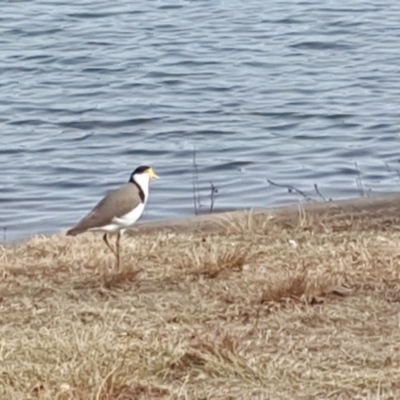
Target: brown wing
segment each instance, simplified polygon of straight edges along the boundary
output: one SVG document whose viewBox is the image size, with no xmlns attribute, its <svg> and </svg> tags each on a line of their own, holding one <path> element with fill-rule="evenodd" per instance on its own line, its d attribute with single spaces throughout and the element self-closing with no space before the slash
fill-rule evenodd
<svg viewBox="0 0 400 400">
<path fill-rule="evenodd" d="M 104 226 L 112 222 L 114 217 L 121 217 L 129 212 L 142 202 L 139 191 L 136 185 L 129 183 L 109 193 L 93 208 L 93 210 L 86 216 L 73 228 L 67 232 L 67 235 L 76 235 L 92 228 Z"/>
</svg>

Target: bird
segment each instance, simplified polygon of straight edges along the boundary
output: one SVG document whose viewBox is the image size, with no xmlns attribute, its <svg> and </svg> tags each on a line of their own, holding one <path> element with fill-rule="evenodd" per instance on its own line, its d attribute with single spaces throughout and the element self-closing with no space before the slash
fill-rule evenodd
<svg viewBox="0 0 400 400">
<path fill-rule="evenodd" d="M 100 200 L 94 208 L 72 228 L 67 231 L 65 235 L 75 236 L 88 231 L 97 231 L 104 232 L 103 239 L 106 245 L 116 257 L 117 270 L 119 270 L 120 264 L 120 239 L 125 230 L 131 228 L 134 223 L 141 217 L 148 199 L 149 191 L 149 184 L 150 180 L 159 178 L 152 167 L 143 165 L 136 168 L 132 173 L 128 182 L 122 186 L 109 192 L 102 200 Z M 113 249 L 108 240 L 108 235 L 117 233 L 116 246 L 116 250 Z"/>
</svg>

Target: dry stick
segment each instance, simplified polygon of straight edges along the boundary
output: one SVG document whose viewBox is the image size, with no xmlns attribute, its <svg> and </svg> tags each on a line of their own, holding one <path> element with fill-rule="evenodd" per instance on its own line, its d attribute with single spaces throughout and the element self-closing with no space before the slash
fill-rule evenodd
<svg viewBox="0 0 400 400">
<path fill-rule="evenodd" d="M 200 210 L 202 206 L 198 186 L 198 165 L 196 159 L 196 149 L 194 145 L 193 152 L 193 177 L 192 181 L 193 189 L 193 199 L 194 209 L 195 215 L 198 215 Z M 218 192 L 218 188 L 210 181 L 211 196 L 210 194 L 210 212 L 213 212 L 216 199 L 216 195 Z"/>
<path fill-rule="evenodd" d="M 387 171 L 391 173 L 391 172 L 395 172 L 397 175 L 399 179 L 400 177 L 400 170 L 398 169 L 392 169 L 386 161 L 385 164 L 385 165 L 387 169 Z"/>
<path fill-rule="evenodd" d="M 314 188 L 318 196 L 322 198 L 325 202 L 328 201 L 332 201 L 332 200 L 330 197 L 328 200 L 324 197 L 326 196 L 323 196 L 319 189 L 317 184 L 314 184 Z"/>
<path fill-rule="evenodd" d="M 362 178 L 361 172 L 358 168 L 358 166 L 357 162 L 355 162 L 355 166 L 357 170 L 358 176 L 356 180 L 359 189 L 362 197 L 370 197 L 371 193 L 373 192 L 371 188 L 367 188 L 367 191 L 365 188 Z"/>
<path fill-rule="evenodd" d="M 356 183 L 362 197 L 364 197 L 364 191 L 362 185 L 362 181 L 360 172 L 358 168 L 357 162 L 355 162 L 355 167 L 357 172 Z"/>
<path fill-rule="evenodd" d="M 218 188 L 215 186 L 214 186 L 212 182 L 210 182 L 211 188 L 211 193 L 210 198 L 211 202 L 210 207 L 210 212 L 213 212 L 214 206 L 214 204 L 216 200 L 216 195 L 218 192 Z"/>
<path fill-rule="evenodd" d="M 196 198 L 196 194 L 195 175 L 195 148 L 193 148 L 192 163 L 193 167 L 192 174 L 192 180 L 193 198 L 193 202 L 195 215 L 197 215 L 197 209 Z"/>
<path fill-rule="evenodd" d="M 288 189 L 289 193 L 295 192 L 303 197 L 306 201 L 311 202 L 315 202 L 317 201 L 313 199 L 302 191 L 291 185 L 287 185 L 281 184 L 276 183 L 270 180 L 267 180 L 267 182 L 274 186 L 280 187 Z"/>
<path fill-rule="evenodd" d="M 362 197 L 366 196 L 365 195 L 365 193 L 362 180 L 361 173 L 358 167 L 357 161 L 356 163 L 355 161 L 355 166 L 357 173 L 356 183 Z"/>
<path fill-rule="evenodd" d="M 195 215 L 198 215 L 198 211 L 200 207 L 200 204 L 198 190 L 198 169 L 196 161 L 196 150 L 194 146 L 193 151 L 193 180 L 192 178 L 193 184 L 193 199 L 194 209 Z"/>
</svg>

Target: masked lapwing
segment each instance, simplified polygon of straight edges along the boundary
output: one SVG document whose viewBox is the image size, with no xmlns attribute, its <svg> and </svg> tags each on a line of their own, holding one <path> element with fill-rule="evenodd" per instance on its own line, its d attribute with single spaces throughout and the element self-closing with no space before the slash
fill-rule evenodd
<svg viewBox="0 0 400 400">
<path fill-rule="evenodd" d="M 74 227 L 66 233 L 73 236 L 89 231 L 97 231 L 104 232 L 103 239 L 106 244 L 116 257 L 117 269 L 119 269 L 120 261 L 120 243 L 121 235 L 125 230 L 130 228 L 141 216 L 147 202 L 149 191 L 149 180 L 158 177 L 151 167 L 147 166 L 139 166 L 131 175 L 129 182 L 122 186 L 110 192 L 93 208 L 91 212 L 87 215 Z M 113 249 L 108 240 L 108 234 L 117 234 L 116 245 L 116 250 Z"/>
</svg>

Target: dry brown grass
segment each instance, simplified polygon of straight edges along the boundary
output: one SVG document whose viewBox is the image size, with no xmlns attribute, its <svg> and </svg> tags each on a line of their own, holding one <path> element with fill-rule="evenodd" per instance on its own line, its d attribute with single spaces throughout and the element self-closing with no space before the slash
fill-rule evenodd
<svg viewBox="0 0 400 400">
<path fill-rule="evenodd" d="M 116 274 L 112 269 L 115 260 L 98 236 L 88 234 L 72 238 L 60 234 L 48 237 L 36 237 L 15 246 L 0 247 L 0 399 L 238 399 L 331 399 L 360 398 L 379 399 L 400 398 L 400 233 L 397 220 L 371 214 L 355 215 L 344 214 L 320 219 L 299 212 L 297 219 L 267 218 L 247 212 L 236 217 L 224 219 L 219 233 L 151 233 L 122 238 L 122 270 Z"/>
</svg>

